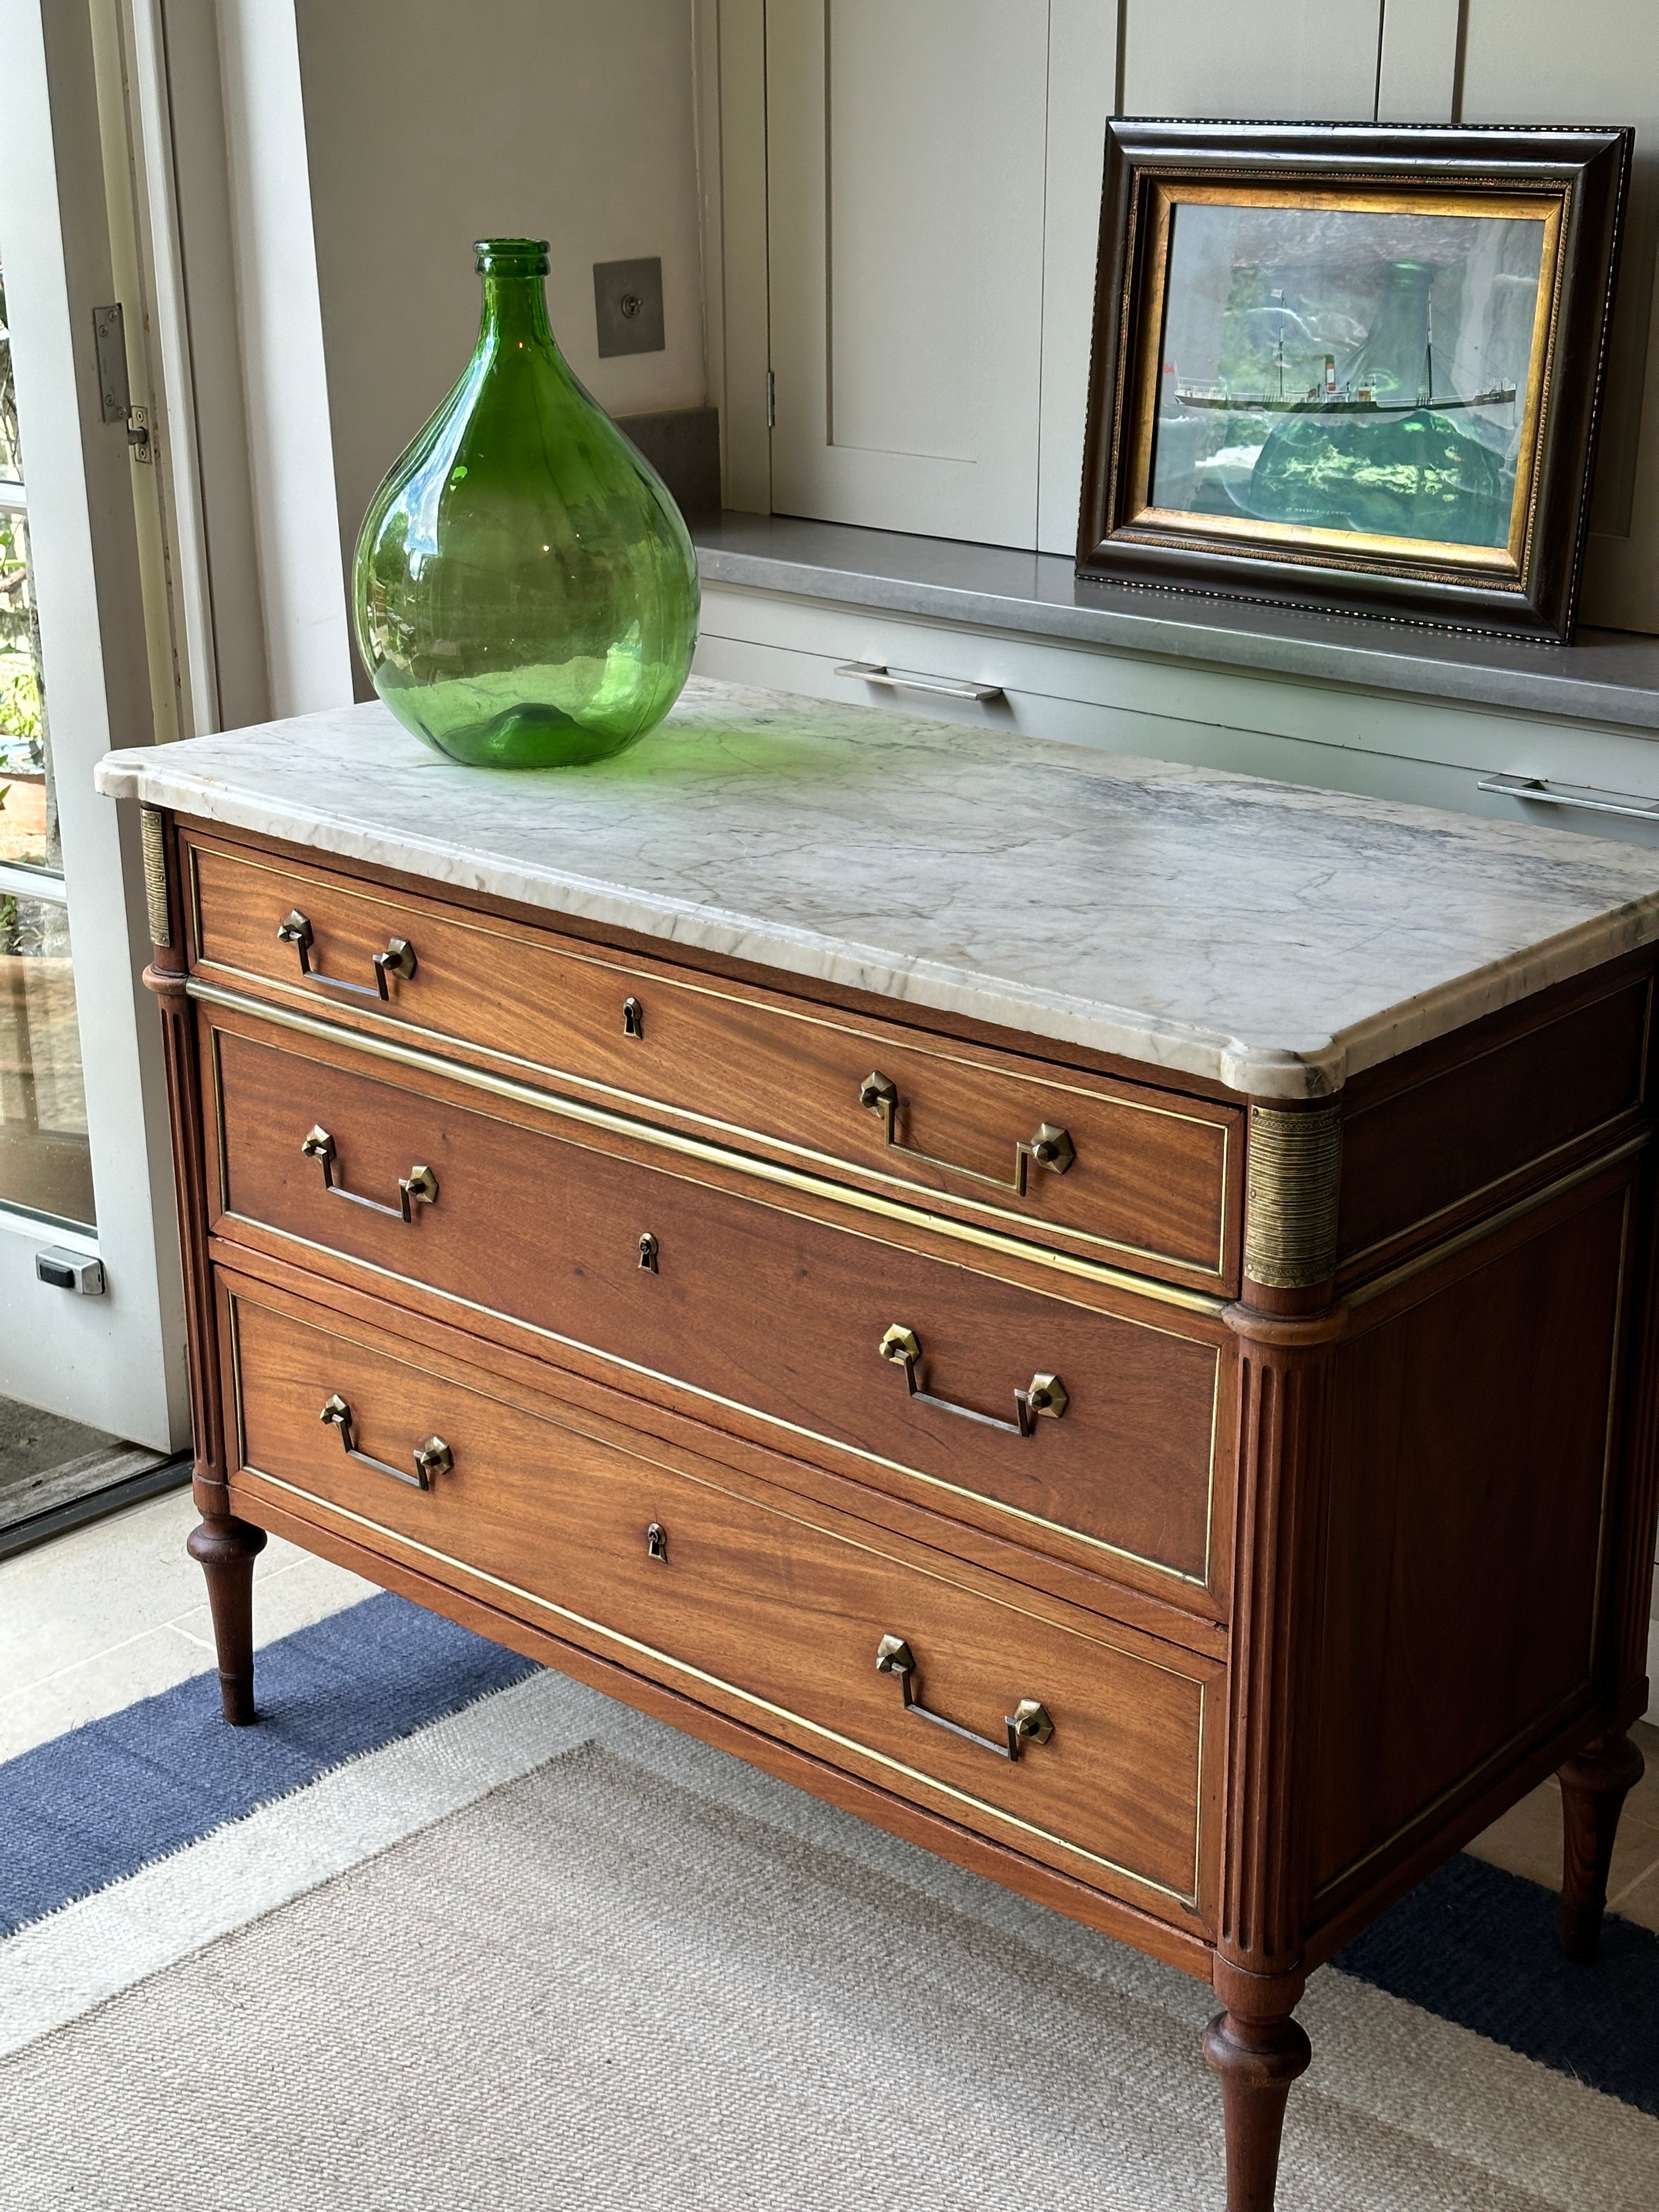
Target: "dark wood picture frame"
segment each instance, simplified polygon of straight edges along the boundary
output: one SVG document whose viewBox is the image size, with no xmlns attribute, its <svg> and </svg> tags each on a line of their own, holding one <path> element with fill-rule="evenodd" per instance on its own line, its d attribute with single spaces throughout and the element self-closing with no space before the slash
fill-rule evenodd
<svg viewBox="0 0 1659 2212">
<path fill-rule="evenodd" d="M 1551 642 L 1571 641 L 1576 615 L 1633 132 L 1626 128 L 1396 126 L 1124 119 L 1108 125 L 1078 554 L 1079 580 L 1193 592 Z M 1175 204 L 1190 199 L 1232 200 L 1326 208 L 1389 200 L 1393 212 L 1465 210 L 1539 206 L 1547 211 L 1534 352 L 1508 546 L 1489 547 L 1251 523 L 1155 506 L 1152 494 Z"/>
</svg>

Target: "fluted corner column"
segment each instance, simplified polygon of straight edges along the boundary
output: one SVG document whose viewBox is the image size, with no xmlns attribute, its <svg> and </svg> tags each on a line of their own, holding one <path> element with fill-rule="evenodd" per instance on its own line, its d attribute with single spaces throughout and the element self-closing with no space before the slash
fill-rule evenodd
<svg viewBox="0 0 1659 2212">
<path fill-rule="evenodd" d="M 1241 1297 L 1226 1316 L 1239 1340 L 1237 1482 L 1231 1644 L 1229 1743 L 1222 1902 L 1212 1977 L 1223 2008 L 1206 2031 L 1205 2056 L 1221 2081 L 1227 2142 L 1228 2212 L 1273 2212 L 1287 2093 L 1311 2059 L 1308 2037 L 1291 2015 L 1304 1988 L 1304 1943 L 1311 1901 L 1308 1832 L 1315 1713 L 1317 1540 L 1328 1472 L 1332 1365 L 1346 1317 L 1334 1298 L 1340 1153 L 1340 1109 L 1325 1103 L 1297 1109 L 1275 1102 L 1249 1109 L 1244 1279 Z"/>
<path fill-rule="evenodd" d="M 210 1200 L 204 1166 L 209 1155 L 193 1015 L 186 991 L 187 966 L 174 832 L 170 819 L 158 809 L 141 808 L 141 830 L 152 957 L 143 979 L 157 1000 L 161 1028 L 179 1229 L 193 1453 L 193 1498 L 203 1522 L 187 1540 L 189 1552 L 204 1569 L 214 1626 L 224 1716 L 234 1726 L 253 1722 L 252 1579 L 254 1559 L 267 1540 L 263 1531 L 234 1516 L 228 1484 L 213 1285 L 209 1255 Z"/>
</svg>

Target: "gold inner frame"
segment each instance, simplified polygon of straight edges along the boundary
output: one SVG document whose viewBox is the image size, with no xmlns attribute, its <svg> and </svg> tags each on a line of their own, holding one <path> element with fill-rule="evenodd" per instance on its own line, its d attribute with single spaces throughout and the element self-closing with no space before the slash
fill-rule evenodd
<svg viewBox="0 0 1659 2212">
<path fill-rule="evenodd" d="M 1133 410 L 1127 493 L 1115 535 L 1136 536 L 1145 542 L 1231 542 L 1277 559 L 1318 556 L 1325 565 L 1355 565 L 1375 572 L 1386 562 L 1395 572 L 1524 585 L 1530 561 L 1541 449 L 1540 426 L 1552 380 L 1563 267 L 1560 246 L 1571 186 L 1558 184 L 1531 192 L 1466 188 L 1418 192 L 1382 182 L 1335 190 L 1287 176 L 1271 184 L 1153 179 L 1144 253 L 1148 270 L 1128 392 Z M 1158 507 L 1151 501 L 1159 368 L 1163 357 L 1174 210 L 1183 203 L 1245 206 L 1289 205 L 1310 210 L 1455 216 L 1537 222 L 1543 226 L 1539 283 L 1508 542 L 1503 547 L 1470 547 L 1442 541 L 1322 529 Z M 1132 284 L 1124 290 L 1126 356 Z"/>
</svg>

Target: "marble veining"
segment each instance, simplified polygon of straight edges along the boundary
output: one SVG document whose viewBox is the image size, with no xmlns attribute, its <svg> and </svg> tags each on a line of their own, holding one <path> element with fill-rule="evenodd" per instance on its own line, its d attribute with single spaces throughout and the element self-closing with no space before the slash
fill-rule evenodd
<svg viewBox="0 0 1659 2212">
<path fill-rule="evenodd" d="M 694 678 L 667 723 L 627 755 L 583 769 L 510 774 L 465 769 L 409 737 L 377 702 L 106 757 L 95 773 L 100 792 L 474 890 L 1214 1080 L 1255 1097 L 1322 1097 L 1355 1073 L 1659 936 L 1659 853 L 1580 836 L 775 693 Z"/>
</svg>

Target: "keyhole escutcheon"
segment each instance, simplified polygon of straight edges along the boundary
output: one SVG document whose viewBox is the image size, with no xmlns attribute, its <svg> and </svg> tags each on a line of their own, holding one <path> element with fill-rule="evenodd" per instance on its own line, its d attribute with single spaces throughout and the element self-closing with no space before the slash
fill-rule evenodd
<svg viewBox="0 0 1659 2212">
<path fill-rule="evenodd" d="M 651 1559 L 666 1563 L 668 1541 L 667 1533 L 663 1524 L 653 1521 L 648 1527 L 646 1533 L 648 1555 Z"/>
<path fill-rule="evenodd" d="M 659 1248 L 657 1237 L 648 1231 L 641 1233 L 638 1243 L 640 1268 L 656 1273 L 659 1272 Z"/>
</svg>

